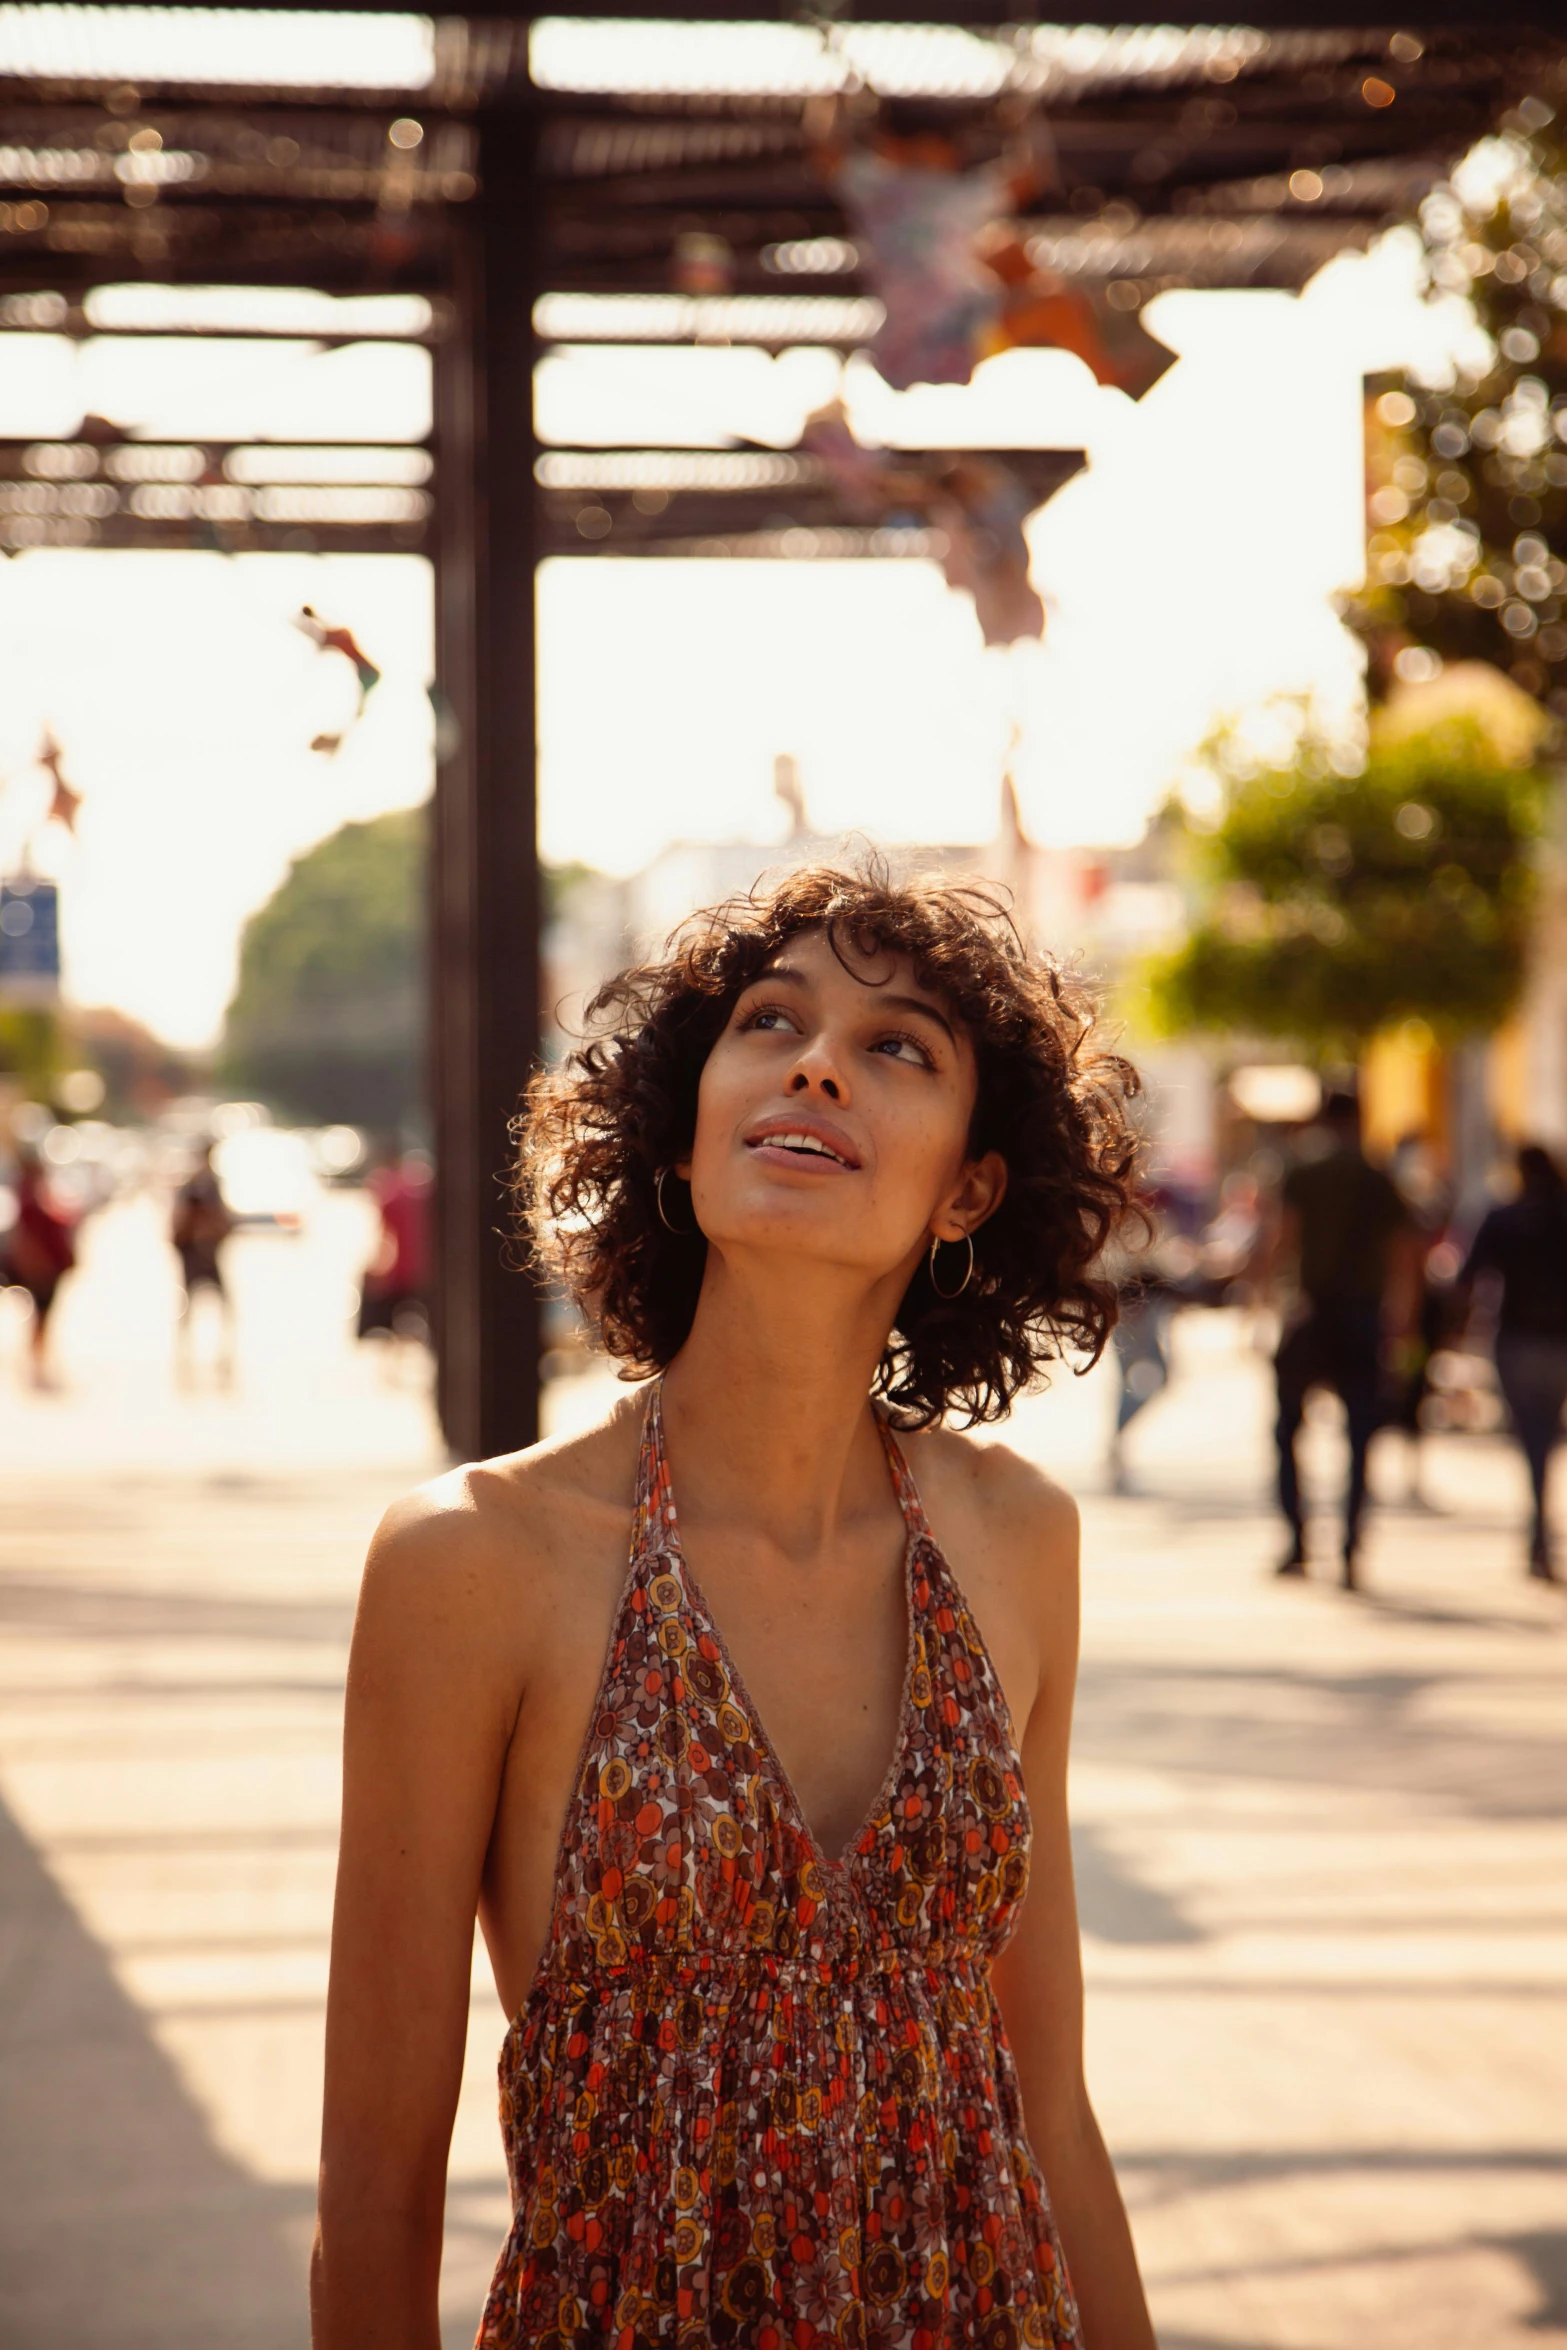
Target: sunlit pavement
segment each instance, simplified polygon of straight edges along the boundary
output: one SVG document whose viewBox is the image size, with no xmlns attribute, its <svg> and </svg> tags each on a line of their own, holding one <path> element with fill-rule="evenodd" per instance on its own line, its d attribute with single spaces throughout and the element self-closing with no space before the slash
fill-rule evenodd
<svg viewBox="0 0 1567 2350">
<path fill-rule="evenodd" d="M 1567 2341 L 1567 1597 L 1522 1578 L 1523 1475 L 1506 1446 L 1487 1440 L 1431 1442 L 1426 1481 L 1441 1513 L 1381 1507 L 1367 1533 L 1364 1597 L 1272 1579 L 1280 1533 L 1258 1506 L 1267 1467 L 1268 1387 L 1221 1318 L 1186 1324 L 1180 1385 L 1133 1433 L 1147 1500 L 1087 1502 L 1083 1673 L 1072 1788 L 1088 1978 L 1090 2082 L 1128 2192 L 1165 2350 L 1244 2344 L 1291 2350 L 1477 2350 Z M 1047 1401 L 1022 1415 L 1029 1446 L 1069 1470 L 1073 1444 Z M 1402 1439 L 1386 1436 L 1372 1475 L 1383 1491 L 1403 1491 Z M 1338 1469 L 1333 1431 L 1314 1431 L 1318 1486 Z"/>
<path fill-rule="evenodd" d="M 1013 1440 L 1063 1473 L 1085 1501 L 1085 1654 L 1074 1782 L 1094 2093 L 1126 2183 L 1165 2350 L 1534 2349 L 1567 2341 L 1567 1599 L 1521 1577 L 1522 1473 L 1493 1440 L 1432 1442 L 1426 1476 L 1439 1513 L 1380 1507 L 1367 1539 L 1365 1596 L 1273 1581 L 1265 1372 L 1236 1321 L 1206 1316 L 1182 1325 L 1180 1378 L 1132 1432 L 1136 1498 L 1102 1495 L 1107 1381 L 1069 1382 L 1019 1412 Z M 343 1659 L 359 1556 L 384 1501 L 439 1463 L 419 1364 L 386 1365 L 352 1343 L 346 1299 L 369 1236 L 362 1200 L 331 1196 L 304 1239 L 244 1238 L 233 1251 L 240 1335 L 234 1388 L 174 1382 L 171 1272 L 150 1203 L 101 1218 L 58 1330 L 65 1393 L 35 1398 L 21 1387 L 20 1320 L 0 1315 L 0 2336 L 8 2350 L 284 2350 L 305 2340 L 301 2271 L 312 2197 Z M 448 2344 L 468 2342 L 506 2211 L 492 2088 L 502 2020 L 480 1967 L 453 2162 L 445 2299 Z M 557 1424 L 589 1411 L 602 1389 L 591 1375 L 556 1388 Z M 1400 1490 L 1399 1440 L 1389 1437 L 1373 1476 Z M 1330 1424 L 1312 1431 L 1319 1481 L 1336 1467 Z"/>
</svg>

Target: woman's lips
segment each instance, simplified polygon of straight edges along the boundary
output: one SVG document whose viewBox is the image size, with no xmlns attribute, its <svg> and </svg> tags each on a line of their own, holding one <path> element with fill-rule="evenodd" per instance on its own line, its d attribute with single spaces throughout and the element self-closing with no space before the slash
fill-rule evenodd
<svg viewBox="0 0 1567 2350">
<path fill-rule="evenodd" d="M 779 1118 L 768 1121 L 745 1139 L 745 1148 L 764 1157 L 771 1163 L 809 1169 L 856 1170 L 861 1162 L 846 1138 L 824 1122 L 813 1119 Z"/>
</svg>

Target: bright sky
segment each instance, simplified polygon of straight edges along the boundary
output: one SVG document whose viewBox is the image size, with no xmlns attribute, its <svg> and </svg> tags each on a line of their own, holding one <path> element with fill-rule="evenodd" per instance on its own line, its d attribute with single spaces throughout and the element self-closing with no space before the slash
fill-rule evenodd
<svg viewBox="0 0 1567 2350">
<path fill-rule="evenodd" d="M 989 838 L 1012 730 L 1025 819 L 1041 841 L 1130 840 L 1216 718 L 1291 691 L 1353 706 L 1359 670 L 1327 597 L 1358 576 L 1362 554 L 1361 375 L 1428 354 L 1438 327 L 1417 303 L 1411 245 L 1393 237 L 1371 256 L 1334 262 L 1300 298 L 1265 291 L 1166 294 L 1148 315 L 1179 360 L 1135 406 L 1064 353 L 1011 354 L 985 365 L 970 391 L 890 395 L 858 364 L 845 387 L 868 428 L 911 444 L 1088 445 L 1092 463 L 1033 524 L 1034 575 L 1051 614 L 1044 645 L 985 652 L 969 606 L 926 564 L 556 561 L 541 576 L 541 829 L 546 855 L 632 868 L 676 837 L 776 839 L 773 757 L 796 755 L 814 824 L 906 841 Z M 212 1037 L 231 987 L 238 930 L 299 852 L 346 820 L 423 798 L 430 781 L 431 576 L 418 558 L 31 553 L 0 566 L 0 865 L 11 862 L 45 805 L 47 783 L 32 762 L 45 723 L 64 744 L 67 774 L 86 796 L 75 841 L 42 833 L 38 861 L 61 877 L 68 989 L 76 1001 L 116 1003 L 178 1042 Z M 0 435 L 69 431 L 88 406 L 156 436 L 419 437 L 428 417 L 425 357 L 411 348 L 91 341 L 0 334 Z M 718 428 L 788 443 L 837 371 L 828 354 L 616 352 L 566 356 L 541 388 L 541 425 L 567 439 L 702 441 Z M 290 622 L 302 601 L 351 629 L 386 673 L 365 721 L 334 760 L 307 747 L 344 720 L 354 699 L 346 663 L 316 653 Z"/>
</svg>

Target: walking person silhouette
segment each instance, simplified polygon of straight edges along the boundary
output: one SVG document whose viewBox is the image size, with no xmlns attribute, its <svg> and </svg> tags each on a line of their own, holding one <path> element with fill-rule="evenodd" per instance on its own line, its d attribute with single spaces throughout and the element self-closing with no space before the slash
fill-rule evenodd
<svg viewBox="0 0 1567 2350">
<path fill-rule="evenodd" d="M 1288 1170 L 1267 1248 L 1268 1270 L 1284 1257 L 1295 1264 L 1298 1300 L 1286 1321 L 1276 1358 L 1278 1493 L 1291 1540 L 1277 1571 L 1282 1577 L 1306 1574 L 1306 1524 L 1296 1447 L 1309 1393 L 1321 1386 L 1337 1392 L 1345 1409 L 1349 1450 L 1341 1558 L 1342 1587 L 1355 1589 L 1370 1442 L 1382 1412 L 1385 1349 L 1402 1338 L 1410 1321 L 1417 1269 L 1414 1227 L 1408 1208 L 1390 1177 L 1368 1162 L 1361 1147 L 1358 1103 L 1343 1091 L 1329 1094 L 1320 1113 L 1327 1147 Z"/>
<path fill-rule="evenodd" d="M 1529 1556 L 1529 1575 L 1545 1580 L 1556 1580 L 1546 1517 L 1546 1489 L 1551 1455 L 1560 1439 L 1563 1404 L 1567 1401 L 1567 1183 L 1549 1153 L 1539 1145 L 1525 1144 L 1516 1155 L 1521 1190 L 1515 1200 L 1491 1210 L 1480 1225 L 1458 1281 L 1465 1293 L 1488 1275 L 1500 1284 L 1494 1351 L 1498 1380 L 1529 1469 L 1533 1502 Z"/>
</svg>

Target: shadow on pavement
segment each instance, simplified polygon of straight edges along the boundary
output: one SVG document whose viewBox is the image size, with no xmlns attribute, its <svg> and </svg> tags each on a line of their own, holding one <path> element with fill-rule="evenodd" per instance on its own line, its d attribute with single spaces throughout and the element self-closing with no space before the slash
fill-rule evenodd
<svg viewBox="0 0 1567 2350">
<path fill-rule="evenodd" d="M 1529 2232 L 1498 2239 L 1502 2248 L 1512 2253 L 1527 2269 L 1540 2295 L 1540 2304 L 1526 2320 L 1532 2330 L 1567 2330 L 1567 2230 L 1548 2232 Z"/>
<path fill-rule="evenodd" d="M 309 2197 L 259 2184 L 215 2145 L 199 2112 L 92 1939 L 9 1815 L 0 1807 L 0 2340 L 7 2350 L 293 2350 L 308 2338 L 301 2236 Z"/>
<path fill-rule="evenodd" d="M 1081 1931 L 1110 1943 L 1126 1945 L 1192 1944 L 1207 1938 L 1174 1900 L 1127 1869 L 1092 1823 L 1074 1822 L 1072 1830 L 1073 1866 Z"/>
<path fill-rule="evenodd" d="M 1560 1741 L 1520 1730 L 1498 1735 L 1456 1719 L 1440 1701 L 1444 1690 L 1463 1687 L 1462 1672 L 1345 1672 L 1311 1666 L 1113 1663 L 1090 1660 L 1083 1667 L 1074 1737 L 1078 1759 L 1118 1763 L 1135 1754 L 1140 1769 L 1183 1777 L 1266 1780 L 1322 1787 L 1398 1790 L 1448 1803 L 1457 1818 L 1553 1817 L 1560 1811 Z"/>
<path fill-rule="evenodd" d="M 353 1619 L 353 1598 L 316 1600 L 294 1597 L 275 1599 L 204 1593 L 182 1586 L 163 1591 L 102 1583 L 58 1573 L 46 1576 L 0 1575 L 0 1624 L 114 1640 L 227 1639 L 276 1643 L 346 1643 Z"/>
<path fill-rule="evenodd" d="M 1530 1621 L 1515 1614 L 1446 1607 L 1427 1601 L 1361 1587 L 1355 1595 L 1356 1603 L 1402 1624 L 1416 1624 L 1467 1631 L 1491 1631 L 1550 1639 L 1559 1635 L 1560 1626 L 1543 1617 Z"/>
<path fill-rule="evenodd" d="M 1137 2179 L 1137 2207 L 1146 2210 L 1204 2189 L 1256 2185 L 1265 2181 L 1313 2182 L 1339 2175 L 1390 2173 L 1407 2178 L 1494 2173 L 1557 2176 L 1567 2185 L 1567 2155 L 1531 2149 L 1457 2149 L 1442 2152 L 1391 2146 L 1383 2150 L 1299 2150 L 1204 2157 L 1136 2154 L 1122 2163 L 1123 2174 Z M 1559 2340 L 1567 2326 L 1567 2230 L 1500 2232 L 1482 2227 L 1445 2238 L 1445 2251 L 1489 2250 L 1510 2256 L 1526 2275 L 1537 2299 L 1522 2321 L 1528 2330 Z M 1402 2261 L 1419 2262 L 1432 2248 L 1422 2236 L 1411 2242 L 1391 2241 L 1322 2253 L 1286 2250 L 1273 2258 L 1259 2258 L 1254 2251 L 1238 2263 L 1198 2261 L 1182 2273 L 1181 2282 L 1254 2280 L 1272 2273 L 1291 2276 Z M 1165 2330 L 1160 2335 L 1161 2350 L 1238 2350 L 1234 2338 Z"/>
</svg>

